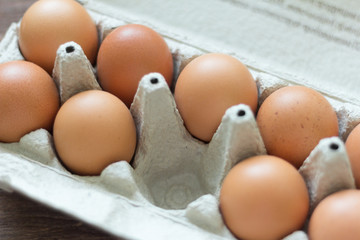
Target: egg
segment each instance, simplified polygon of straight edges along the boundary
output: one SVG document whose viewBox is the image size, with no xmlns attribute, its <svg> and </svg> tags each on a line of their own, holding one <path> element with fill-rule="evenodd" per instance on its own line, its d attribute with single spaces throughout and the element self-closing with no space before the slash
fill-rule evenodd
<svg viewBox="0 0 360 240">
<path fill-rule="evenodd" d="M 353 175 L 355 179 L 356 187 L 360 189 L 360 125 L 357 125 L 350 133 L 345 143 L 346 148 L 347 152 L 351 165 Z"/>
<path fill-rule="evenodd" d="M 27 9 L 21 21 L 19 31 L 19 45 L 21 52 L 26 60 L 33 62 L 45 69 L 50 74 L 52 74 L 57 50 L 60 45 L 69 41 L 73 41 L 79 44 L 92 64 L 95 63 L 98 47 L 98 35 L 95 23 L 85 9 L 79 3 L 74 0 L 41 0 L 36 2 Z"/>
<path fill-rule="evenodd" d="M 360 230 L 359 226 L 360 218 L 360 190 L 344 190 L 334 193 L 323 199 L 315 209 L 310 219 L 308 232 L 310 240 L 337 240 L 341 239 L 352 240 L 356 240 L 360 239 Z"/>
<path fill-rule="evenodd" d="M 98 90 L 89 90 L 77 94 L 68 99 L 61 107 L 56 117 L 54 125 L 54 142 L 55 148 L 63 164 L 72 172 L 79 175 L 99 175 L 103 169 L 112 163 L 123 160 L 129 162 L 134 154 L 136 143 L 136 133 L 134 121 L 128 109 L 123 102 L 113 95 L 107 92 Z"/>
<path fill-rule="evenodd" d="M 224 179 L 220 193 L 220 209 L 225 223 L 229 229 L 236 237 L 241 239 L 276 240 L 281 239 L 295 231 L 302 228 L 306 219 L 309 209 L 309 197 L 305 182 L 300 174 L 291 164 L 284 160 L 277 157 L 265 155 L 260 155 L 244 160 L 233 167 Z"/>
<path fill-rule="evenodd" d="M 181 72 L 179 76 L 175 87 L 174 96 L 177 107 L 187 129 L 193 136 L 208 143 L 212 138 L 217 129 L 226 110 L 230 107 L 241 103 L 246 104 L 250 107 L 255 114 L 258 102 L 258 93 L 255 81 L 246 66 L 242 64 L 239 60 L 229 55 L 218 53 L 209 53 L 198 57 L 191 61 Z"/>
<path fill-rule="evenodd" d="M 268 96 L 260 107 L 257 116 L 257 123 L 268 154 L 280 157 L 292 163 L 295 167 L 299 168 L 321 139 L 338 135 L 338 120 L 335 111 L 325 97 L 313 89 L 303 86 L 288 86 L 277 90 Z"/>
<path fill-rule="evenodd" d="M 144 75 L 153 72 L 157 72 L 163 75 L 169 86 L 171 85 L 173 74 L 173 62 L 172 55 L 164 39 L 156 32 L 149 27 L 137 24 L 128 24 L 115 29 L 105 38 L 100 47 L 97 60 L 97 64 L 98 76 L 101 87 L 105 90 L 117 96 L 129 107 L 130 107 L 138 87 L 139 82 Z"/>
<path fill-rule="evenodd" d="M 49 74 L 40 67 L 30 62 L 24 61 L 13 61 L 0 64 L 0 142 L 15 142 L 19 141 L 21 137 L 30 132 L 42 128 L 51 131 L 53 123 L 59 107 L 59 97 L 56 86 Z"/>
</svg>

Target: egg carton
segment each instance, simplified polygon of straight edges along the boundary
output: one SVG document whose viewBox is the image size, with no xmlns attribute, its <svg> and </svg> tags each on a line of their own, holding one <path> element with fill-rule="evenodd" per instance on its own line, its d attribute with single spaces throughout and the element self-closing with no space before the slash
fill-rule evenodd
<svg viewBox="0 0 360 240">
<path fill-rule="evenodd" d="M 224 224 L 219 208 L 219 192 L 223 178 L 233 166 L 242 160 L 252 156 L 266 154 L 266 150 L 251 110 L 248 106 L 240 104 L 232 107 L 227 110 L 212 140 L 207 144 L 195 139 L 189 134 L 177 109 L 172 93 L 176 80 L 169 88 L 163 77 L 157 73 L 150 73 L 142 78 L 130 110 L 136 124 L 138 141 L 137 148 L 131 164 L 124 161 L 113 163 L 103 170 L 100 176 L 78 176 L 67 171 L 61 163 L 54 148 L 52 135 L 42 128 L 23 136 L 18 143 L 0 143 L 0 187 L 5 190 L 19 192 L 34 200 L 61 211 L 116 236 L 129 239 L 236 239 Z M 360 121 L 359 110 L 356 105 L 345 102 L 334 95 L 325 95 L 336 111 L 339 120 L 340 132 L 339 137 L 326 138 L 320 141 L 299 170 L 306 182 L 310 196 L 310 214 L 318 203 L 329 194 L 344 189 L 355 188 L 348 157 L 343 142 L 349 133 Z M 89 2 L 83 3 L 97 24 L 100 41 L 115 27 L 129 23 L 138 23 L 147 25 L 160 33 L 168 44 L 173 55 L 175 80 L 185 65 L 198 55 L 210 52 L 221 52 L 230 54 L 247 63 L 252 60 L 242 59 L 230 49 L 219 49 L 210 43 L 204 43 L 174 30 L 167 29 L 160 23 L 152 22 L 129 15 L 120 14 L 115 17 L 106 14 L 105 7 Z M 80 46 L 74 42 L 68 42 L 59 47 L 53 73 L 53 78 L 58 87 L 62 103 L 76 93 L 91 89 L 101 89 L 96 79 L 96 71 L 85 56 Z M 276 76 L 253 67 L 247 64 L 256 81 L 259 92 L 259 105 L 274 91 L 282 87 L 295 84 L 293 79 Z M 12 23 L 0 45 L 0 63 L 23 58 L 17 44 L 19 23 Z M 307 240 L 306 223 L 303 229 L 295 232 L 284 238 L 288 240 Z"/>
</svg>

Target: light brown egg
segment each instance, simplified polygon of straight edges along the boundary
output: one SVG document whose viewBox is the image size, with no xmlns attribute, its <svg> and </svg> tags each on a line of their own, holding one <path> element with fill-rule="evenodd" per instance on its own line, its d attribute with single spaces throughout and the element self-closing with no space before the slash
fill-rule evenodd
<svg viewBox="0 0 360 240">
<path fill-rule="evenodd" d="M 173 62 L 172 55 L 164 39 L 156 32 L 150 28 L 139 24 L 128 24 L 117 28 L 110 33 L 104 40 L 101 45 L 98 54 L 97 65 L 99 81 L 103 89 L 117 96 L 129 107 L 133 100 L 139 83 L 142 77 L 147 74 L 153 72 L 157 72 L 163 75 L 170 87 L 173 75 Z"/>
<path fill-rule="evenodd" d="M 298 168 L 302 165 L 303 161 L 306 159 L 322 138 L 330 137 L 338 135 L 338 122 L 336 114 L 329 102 L 318 92 L 307 87 L 301 86 L 289 86 L 280 89 L 268 96 L 260 107 L 257 116 L 257 122 L 268 154 L 280 157 L 288 161 Z"/>
<path fill-rule="evenodd" d="M 276 240 L 281 239 L 295 231 L 301 229 L 306 219 L 309 208 L 309 197 L 305 182 L 302 177 L 298 172 L 291 164 L 284 160 L 273 156 L 264 155 L 252 157 L 241 162 L 234 166 L 225 178 L 223 182 L 220 194 L 220 209 L 226 225 L 233 234 L 240 239 Z"/>
<path fill-rule="evenodd" d="M 95 63 L 98 46 L 98 36 L 96 26 L 87 12 L 79 3 L 74 0 L 41 0 L 34 3 L 25 13 L 20 24 L 19 35 L 19 47 L 26 60 L 33 62 L 44 68 L 50 74 L 52 74 L 57 49 L 62 44 L 71 41 L 78 43 L 83 48 L 84 52 L 93 65 Z"/>
<path fill-rule="evenodd" d="M 42 128 L 51 131 L 54 119 L 59 108 L 59 97 L 56 86 L 52 79 L 47 72 L 40 67 L 30 62 L 22 61 L 14 61 L 0 64 L 0 142 L 15 142 L 19 141 L 21 137 L 30 132 Z"/>
<path fill-rule="evenodd" d="M 217 129 L 226 110 L 231 106 L 242 103 L 250 106 L 255 114 L 258 102 L 258 94 L 255 82 L 251 74 L 246 67 L 240 61 L 233 57 L 225 54 L 215 53 L 200 56 L 191 61 L 183 70 L 180 74 L 176 83 L 174 97 L 179 111 L 189 132 L 194 136 L 206 142 L 210 141 Z"/>
<path fill-rule="evenodd" d="M 54 125 L 54 142 L 57 152 L 65 166 L 74 173 L 81 175 L 99 175 L 103 169 L 113 162 L 124 160 L 130 162 L 134 153 L 136 144 L 136 132 L 134 122 L 129 110 L 122 101 L 115 96 L 107 92 L 98 90 L 88 90 L 75 95 L 66 101 L 60 109 L 56 117 Z"/>
<path fill-rule="evenodd" d="M 310 240 L 337 240 L 341 239 L 352 240 L 356 240 L 360 239 L 360 230 L 359 226 L 360 218 L 360 190 L 344 190 L 332 194 L 321 201 L 314 211 L 310 219 L 308 232 Z"/>
<path fill-rule="evenodd" d="M 348 137 L 345 144 L 347 152 L 351 165 L 353 175 L 355 179 L 356 187 L 360 189 L 360 125 L 357 125 L 351 132 Z"/>
</svg>

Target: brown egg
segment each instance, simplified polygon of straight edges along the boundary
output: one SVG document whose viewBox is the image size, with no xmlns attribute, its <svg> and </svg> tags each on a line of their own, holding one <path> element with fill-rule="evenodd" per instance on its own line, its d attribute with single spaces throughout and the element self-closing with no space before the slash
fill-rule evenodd
<svg viewBox="0 0 360 240">
<path fill-rule="evenodd" d="M 267 97 L 259 109 L 257 116 L 257 122 L 268 154 L 280 157 L 288 161 L 298 168 L 301 166 L 304 161 L 322 138 L 330 137 L 338 135 L 338 122 L 336 114 L 329 102 L 319 93 L 312 89 L 302 86 L 287 86 L 276 91 Z"/>
<path fill-rule="evenodd" d="M 51 132 L 54 119 L 59 108 L 59 97 L 56 86 L 51 77 L 40 67 L 32 63 L 24 61 L 14 61 L 0 64 L 0 142 L 18 142 L 22 136 L 32 131 L 43 128 Z"/>
<path fill-rule="evenodd" d="M 135 24 L 128 24 L 117 28 L 110 33 L 104 40 L 100 47 L 98 55 L 97 64 L 99 81 L 103 89 L 117 96 L 129 107 L 133 101 L 139 82 L 144 75 L 153 72 L 157 72 L 163 75 L 169 85 L 171 85 L 173 72 L 173 62 L 172 55 L 165 41 L 158 33 L 146 26 Z"/>
<path fill-rule="evenodd" d="M 83 48 L 84 52 L 93 65 L 95 63 L 98 46 L 98 36 L 96 27 L 90 16 L 84 8 L 79 3 L 74 0 L 41 0 L 36 2 L 26 11 L 20 24 L 19 37 L 19 46 L 22 53 L 26 59 L 37 64 L 42 67 L 50 74 L 52 74 L 57 49 L 62 44 L 71 41 L 78 43 Z"/>
<path fill-rule="evenodd" d="M 272 156 L 265 155 L 252 157 L 241 162 L 234 166 L 225 178 L 223 182 L 220 194 L 220 209 L 225 223 L 231 232 L 237 237 L 241 239 L 253 239 L 276 240 L 281 239 L 295 231 L 301 229 L 306 219 L 309 208 L 309 197 L 305 182 L 302 177 L 294 167 L 285 160 Z"/>
<path fill-rule="evenodd" d="M 308 233 L 311 240 L 337 240 L 341 239 L 352 240 L 356 240 L 360 239 L 360 229 L 359 225 L 360 219 L 360 190 L 344 190 L 339 192 L 332 194 L 321 201 L 314 211 L 310 219 Z"/>
<path fill-rule="evenodd" d="M 345 144 L 348 156 L 351 164 L 353 176 L 354 176 L 357 189 L 358 188 L 360 188 L 360 125 L 357 125 L 351 132 L 348 137 Z"/>
<path fill-rule="evenodd" d="M 54 125 L 54 141 L 57 152 L 65 166 L 74 173 L 81 175 L 96 175 L 100 174 L 102 170 L 110 164 L 117 161 L 123 160 L 130 162 L 134 153 L 136 144 L 136 132 L 134 122 L 129 110 L 122 101 L 115 96 L 104 91 L 96 90 L 88 90 L 75 95 L 66 101 L 60 109 L 56 117 Z"/>
<path fill-rule="evenodd" d="M 246 67 L 240 61 L 233 57 L 228 55 L 215 53 L 206 54 L 196 58 L 187 65 L 180 74 L 176 84 L 174 96 L 179 111 L 189 132 L 194 136 L 208 143 L 216 131 L 226 110 L 231 106 L 242 103 L 249 105 L 255 113 L 258 101 L 258 94 L 256 85 L 252 76 Z"/>
</svg>

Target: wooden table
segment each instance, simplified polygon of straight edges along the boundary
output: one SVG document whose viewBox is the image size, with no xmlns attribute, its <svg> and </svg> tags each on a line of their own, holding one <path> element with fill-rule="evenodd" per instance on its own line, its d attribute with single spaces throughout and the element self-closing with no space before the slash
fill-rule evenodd
<svg viewBox="0 0 360 240">
<path fill-rule="evenodd" d="M 68 216 L 44 206 L 16 193 L 10 193 L 0 190 L 0 240 L 23 240 L 42 239 L 46 240 L 55 239 L 68 239 L 107 240 L 118 239 L 72 218 Z M 18 22 L 25 11 L 35 0 L 0 0 L 0 39 L 2 39 L 11 22 Z"/>
</svg>

